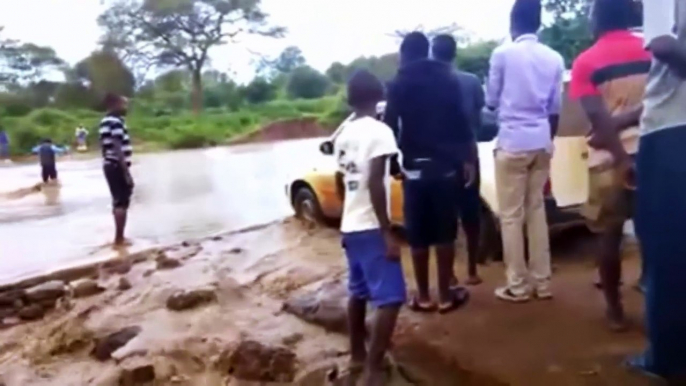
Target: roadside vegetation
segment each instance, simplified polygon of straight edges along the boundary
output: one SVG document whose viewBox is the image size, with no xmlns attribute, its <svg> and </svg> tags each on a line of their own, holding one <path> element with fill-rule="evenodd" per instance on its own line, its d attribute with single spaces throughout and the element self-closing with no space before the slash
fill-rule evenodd
<svg viewBox="0 0 686 386">
<path fill-rule="evenodd" d="M 213 48 L 231 42 L 230 36 L 253 34 L 269 39 L 278 39 L 287 33 L 286 29 L 269 23 L 268 15 L 262 11 L 260 1 L 194 0 L 153 3 L 145 0 L 106 0 L 107 8 L 98 20 L 103 30 L 100 48 L 74 65 L 63 61 L 52 48 L 14 40 L 0 31 L 0 124 L 9 134 L 12 154 L 26 154 L 41 138 L 50 137 L 57 144 L 72 145 L 75 127 L 82 125 L 89 129 L 91 146 L 97 144 L 97 125 L 102 114 L 101 98 L 109 91 L 129 96 L 132 100 L 128 125 L 138 149 L 175 149 L 205 147 L 226 143 L 233 138 L 256 130 L 271 122 L 285 119 L 314 118 L 324 127 L 333 128 L 348 114 L 343 93 L 345 80 L 356 68 L 367 68 L 384 80 L 390 79 L 397 70 L 398 57 L 396 53 L 358 58 L 349 63 L 334 63 L 323 73 L 311 67 L 298 47 L 288 47 L 277 57 L 260 57 L 255 77 L 249 84 L 236 84 L 229 72 L 211 68 L 208 59 Z M 587 26 L 588 0 L 546 0 L 553 21 L 541 32 L 542 39 L 561 52 L 569 64 L 577 53 L 591 42 Z M 453 25 L 426 33 L 450 33 L 455 35 L 460 45 L 456 66 L 484 78 L 487 74 L 489 57 L 498 42 L 476 40 L 459 26 Z M 56 73 L 63 73 L 63 81 L 50 81 Z M 398 39 L 407 31 L 395 31 Z"/>
</svg>

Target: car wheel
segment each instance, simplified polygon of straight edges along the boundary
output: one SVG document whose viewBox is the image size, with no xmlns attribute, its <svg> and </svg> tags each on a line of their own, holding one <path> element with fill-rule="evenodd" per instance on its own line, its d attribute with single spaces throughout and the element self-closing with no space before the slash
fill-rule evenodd
<svg viewBox="0 0 686 386">
<path fill-rule="evenodd" d="M 310 225 L 318 225 L 324 223 L 324 217 L 318 200 L 314 192 L 309 187 L 301 187 L 296 193 L 293 201 L 293 205 L 297 218 L 304 223 Z"/>
<path fill-rule="evenodd" d="M 480 226 L 480 235 L 478 255 L 478 259 L 479 263 L 484 264 L 490 260 L 493 261 L 501 261 L 503 258 L 503 254 L 501 234 L 497 225 L 497 220 L 493 214 L 488 210 L 483 210 L 481 215 Z"/>
</svg>

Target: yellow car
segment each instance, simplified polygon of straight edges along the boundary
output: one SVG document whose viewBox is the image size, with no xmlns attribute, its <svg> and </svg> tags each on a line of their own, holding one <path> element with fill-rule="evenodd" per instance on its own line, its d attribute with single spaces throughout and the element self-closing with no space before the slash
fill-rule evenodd
<svg viewBox="0 0 686 386">
<path fill-rule="evenodd" d="M 584 136 L 588 129 L 588 123 L 578 103 L 565 98 L 558 134 L 554 142 L 555 149 L 551 167 L 551 180 L 547 183 L 545 188 L 548 222 L 551 232 L 555 232 L 572 227 L 584 224 L 579 212 L 580 206 L 586 201 L 588 193 L 588 174 L 585 159 L 587 155 L 587 145 Z M 345 123 L 345 121 L 329 139 L 321 144 L 320 151 L 332 160 L 324 165 L 318 165 L 307 173 L 289 183 L 286 187 L 286 193 L 297 217 L 308 222 L 331 223 L 340 219 L 342 212 L 342 203 L 337 194 L 335 181 L 336 163 L 333 155 L 333 142 Z M 495 137 L 497 130 L 494 113 L 484 110 L 482 118 L 483 124 L 477 134 L 481 178 L 480 193 L 482 204 L 482 228 L 479 252 L 481 259 L 498 258 L 501 253 L 498 216 L 499 208 L 496 192 L 494 159 Z M 400 227 L 403 223 L 403 195 L 400 181 L 393 179 L 390 186 L 390 213 L 392 222 Z M 385 102 L 378 107 L 379 117 L 383 114 Z"/>
</svg>

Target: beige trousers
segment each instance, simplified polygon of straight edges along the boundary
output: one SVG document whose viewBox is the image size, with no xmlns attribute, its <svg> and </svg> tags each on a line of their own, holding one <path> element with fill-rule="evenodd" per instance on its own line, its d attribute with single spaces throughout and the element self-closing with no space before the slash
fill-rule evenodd
<svg viewBox="0 0 686 386">
<path fill-rule="evenodd" d="M 550 290 L 551 269 L 549 240 L 543 193 L 543 189 L 549 175 L 551 155 L 544 150 L 518 153 L 512 153 L 497 149 L 495 156 L 496 172 L 496 184 L 499 206 L 504 258 L 507 270 L 507 284 L 511 292 L 516 295 L 529 295 L 533 289 L 544 293 Z M 526 264 L 525 253 L 524 224 L 527 230 L 529 253 L 529 265 Z"/>
</svg>

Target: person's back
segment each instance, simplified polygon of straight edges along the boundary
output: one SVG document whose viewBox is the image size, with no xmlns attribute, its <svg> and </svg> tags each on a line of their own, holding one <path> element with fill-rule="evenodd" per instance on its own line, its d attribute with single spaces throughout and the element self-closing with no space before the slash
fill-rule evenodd
<svg viewBox="0 0 686 386">
<path fill-rule="evenodd" d="M 549 117 L 559 106 L 551 106 L 558 90 L 555 86 L 563 83 L 564 64 L 560 54 L 541 43 L 534 34 L 523 34 L 512 42 L 499 47 L 494 51 L 491 61 L 492 68 L 486 100 L 487 106 L 497 106 L 500 129 L 497 140 L 501 146 L 515 151 L 526 151 L 552 147 Z M 500 73 L 492 69 L 507 66 L 507 71 Z"/>
<path fill-rule="evenodd" d="M 7 145 L 9 142 L 8 136 L 4 130 L 0 130 L 0 145 Z"/>
<path fill-rule="evenodd" d="M 38 149 L 38 153 L 41 166 L 54 166 L 55 164 L 56 152 L 55 154 L 54 145 L 50 142 L 43 142 Z"/>
<path fill-rule="evenodd" d="M 462 90 L 462 96 L 465 113 L 469 122 L 469 126 L 475 135 L 481 124 L 481 111 L 484 105 L 484 92 L 481 82 L 477 76 L 468 72 L 458 70 L 456 73 Z"/>
<path fill-rule="evenodd" d="M 456 168 L 465 154 L 464 145 L 469 143 L 473 139 L 462 105 L 462 93 L 459 82 L 450 69 L 442 63 L 426 59 L 416 61 L 401 67 L 396 78 L 389 88 L 389 101 L 393 99 L 391 106 L 397 107 L 400 129 L 397 135 L 406 168 L 412 168 L 411 160 L 426 158 L 434 159 L 449 168 Z M 392 111 L 387 111 L 386 116 L 395 118 Z"/>
</svg>

